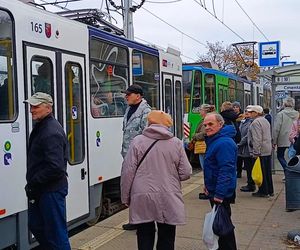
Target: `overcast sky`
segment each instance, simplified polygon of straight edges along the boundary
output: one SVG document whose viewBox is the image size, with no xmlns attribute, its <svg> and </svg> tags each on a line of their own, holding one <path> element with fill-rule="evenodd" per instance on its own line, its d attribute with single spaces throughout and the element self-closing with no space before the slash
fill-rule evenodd
<svg viewBox="0 0 300 250">
<path fill-rule="evenodd" d="M 204 44 L 208 41 L 213 43 L 219 41 L 227 45 L 234 43 L 246 41 L 254 41 L 258 42 L 277 41 L 281 41 L 281 56 L 290 56 L 282 60 L 300 62 L 300 33 L 298 29 L 300 2 L 299 0 L 192 0 L 150 0 L 145 2 L 143 6 L 135 12 L 133 17 L 134 25 L 134 34 L 136 38 L 140 38 L 150 43 L 166 48 L 169 44 L 178 48 L 181 50 L 183 62 L 190 62 L 197 59 L 197 54 L 204 54 L 207 50 Z M 67 8 L 71 9 L 84 8 L 102 8 L 106 13 L 106 7 L 105 0 L 86 0 L 80 2 L 67 4 Z M 214 14 L 237 34 L 237 35 L 228 29 L 220 22 L 206 11 L 201 5 L 206 5 L 207 10 Z M 122 21 L 116 13 L 111 12 L 112 16 L 118 19 L 117 26 L 122 27 Z M 178 29 L 176 30 L 149 13 L 149 11 Z M 120 6 L 120 0 L 114 0 L 115 4 Z M 134 0 L 134 5 L 140 4 L 140 0 Z M 238 4 L 243 8 L 247 15 L 243 11 Z M 187 35 L 195 39 L 194 40 L 186 36 Z M 250 21 L 249 16 L 255 24 Z M 164 2 L 174 2 L 172 3 L 162 3 Z M 259 31 L 255 26 L 255 25 L 261 30 Z M 182 34 L 183 31 L 186 35 Z"/>
</svg>

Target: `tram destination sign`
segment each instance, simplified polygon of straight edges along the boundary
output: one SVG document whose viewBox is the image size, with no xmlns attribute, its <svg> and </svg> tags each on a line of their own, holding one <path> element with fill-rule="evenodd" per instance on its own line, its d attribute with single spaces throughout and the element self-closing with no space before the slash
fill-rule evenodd
<svg viewBox="0 0 300 250">
<path fill-rule="evenodd" d="M 282 92 L 289 91 L 296 92 L 300 92 L 300 83 L 298 84 L 294 84 L 284 85 L 280 85 L 276 86 L 276 92 L 278 91 Z"/>
</svg>

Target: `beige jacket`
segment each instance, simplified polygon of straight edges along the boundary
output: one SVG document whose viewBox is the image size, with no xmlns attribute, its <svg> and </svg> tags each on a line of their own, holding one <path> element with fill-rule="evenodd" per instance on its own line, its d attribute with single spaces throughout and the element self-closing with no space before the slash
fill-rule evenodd
<svg viewBox="0 0 300 250">
<path fill-rule="evenodd" d="M 250 155 L 255 157 L 260 156 L 267 156 L 271 155 L 272 149 L 271 133 L 270 129 L 270 125 L 268 121 L 262 116 L 260 116 L 255 119 L 254 119 L 249 128 L 248 135 L 248 139 L 249 151 Z"/>
</svg>

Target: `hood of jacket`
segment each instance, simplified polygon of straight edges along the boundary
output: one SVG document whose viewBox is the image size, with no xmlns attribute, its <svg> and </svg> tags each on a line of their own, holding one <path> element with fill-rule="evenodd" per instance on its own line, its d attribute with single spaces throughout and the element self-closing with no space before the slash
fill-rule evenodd
<svg viewBox="0 0 300 250">
<path fill-rule="evenodd" d="M 290 107 L 286 107 L 283 111 L 282 109 L 282 113 L 288 116 L 290 119 L 295 120 L 299 117 L 299 112 Z"/>
<path fill-rule="evenodd" d="M 208 137 L 206 137 L 206 143 L 209 144 L 213 142 L 215 140 L 220 137 L 225 137 L 234 138 L 236 134 L 236 130 L 234 126 L 230 125 L 226 125 L 224 126 L 223 126 L 219 132 L 212 136 Z"/>
<path fill-rule="evenodd" d="M 151 125 L 143 130 L 142 134 L 147 137 L 149 138 L 163 140 L 167 140 L 175 136 L 171 133 L 167 127 L 162 125 L 156 124 L 151 124 Z"/>
<path fill-rule="evenodd" d="M 239 116 L 240 115 L 233 111 L 235 110 L 232 109 L 228 109 L 230 110 L 225 110 L 220 113 L 223 118 L 224 118 L 225 122 L 225 123 L 229 121 L 235 122 L 236 120 Z"/>
</svg>

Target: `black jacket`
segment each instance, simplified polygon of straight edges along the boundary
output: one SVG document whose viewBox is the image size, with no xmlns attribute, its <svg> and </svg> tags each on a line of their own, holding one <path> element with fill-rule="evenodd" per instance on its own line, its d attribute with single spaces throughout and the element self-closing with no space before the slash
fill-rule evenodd
<svg viewBox="0 0 300 250">
<path fill-rule="evenodd" d="M 219 113 L 223 118 L 226 126 L 227 125 L 233 125 L 235 128 L 237 133 L 236 134 L 234 138 L 233 138 L 236 143 L 238 143 L 241 139 L 239 128 L 239 126 L 236 120 L 239 116 L 239 114 L 235 113 L 233 109 L 228 109 L 230 110 L 225 110 Z"/>
<path fill-rule="evenodd" d="M 67 175 L 66 171 L 67 163 L 67 141 L 65 133 L 59 122 L 50 114 L 41 121 L 35 124 L 30 136 L 29 140 L 27 164 L 27 172 L 26 176 L 27 182 L 27 186 L 41 194 L 41 193 L 49 191 L 56 191 L 64 187 L 67 187 Z"/>
</svg>

